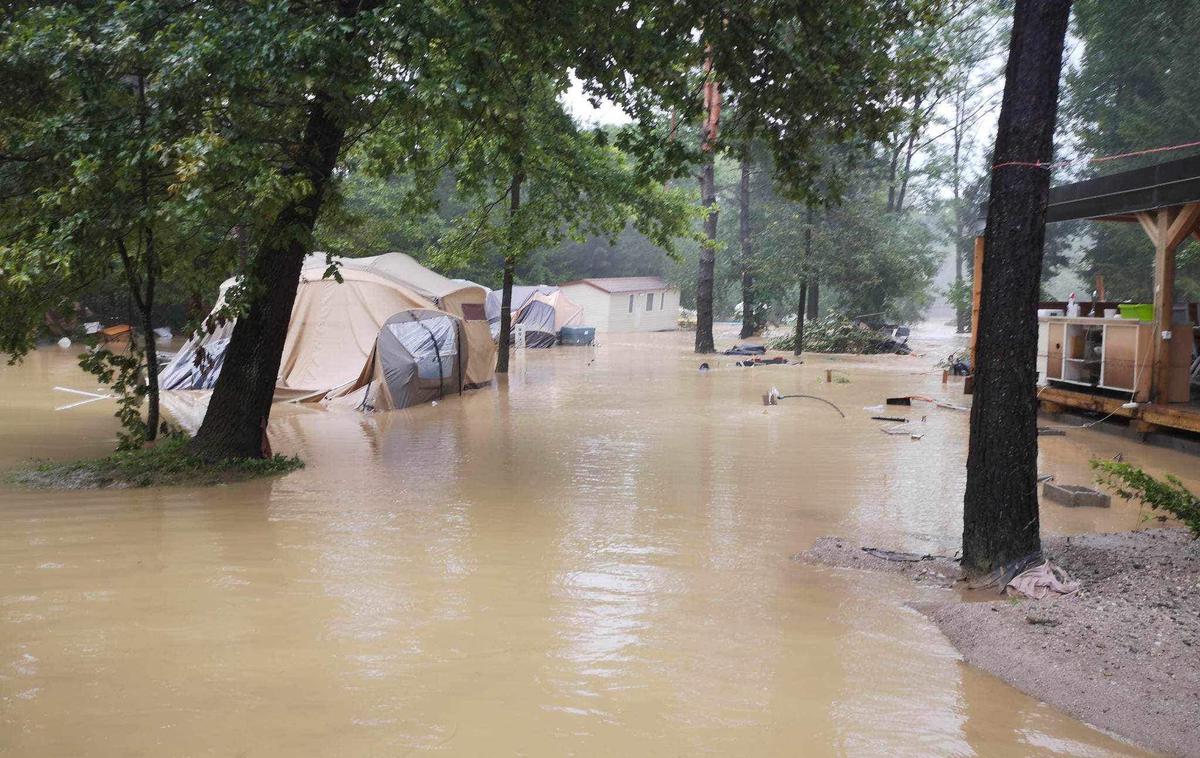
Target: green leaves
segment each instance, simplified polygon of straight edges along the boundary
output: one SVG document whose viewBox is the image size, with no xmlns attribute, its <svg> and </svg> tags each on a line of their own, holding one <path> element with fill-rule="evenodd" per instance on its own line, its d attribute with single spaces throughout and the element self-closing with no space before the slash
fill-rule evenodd
<svg viewBox="0 0 1200 758">
<path fill-rule="evenodd" d="M 1156 510 L 1162 510 L 1176 517 L 1188 527 L 1194 538 L 1200 538 L 1200 498 L 1189 491 L 1177 477 L 1168 474 L 1164 481 L 1155 478 L 1139 468 L 1127 463 L 1110 460 L 1094 459 L 1089 462 L 1091 467 L 1097 474 L 1097 481 L 1111 489 L 1122 498 L 1135 500 Z"/>
</svg>

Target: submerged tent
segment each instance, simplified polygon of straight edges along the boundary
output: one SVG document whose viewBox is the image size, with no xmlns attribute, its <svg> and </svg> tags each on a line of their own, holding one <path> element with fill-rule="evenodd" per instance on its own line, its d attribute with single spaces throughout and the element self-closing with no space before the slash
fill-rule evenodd
<svg viewBox="0 0 1200 758">
<path fill-rule="evenodd" d="M 513 286 L 511 308 L 513 328 L 520 324 L 525 327 L 525 345 L 535 349 L 554 346 L 558 334 L 564 326 L 577 326 L 582 323 L 583 309 L 567 297 L 559 288 L 545 285 L 530 286 Z M 498 336 L 503 291 L 495 290 L 487 295 L 487 316 L 493 339 Z"/>
<path fill-rule="evenodd" d="M 355 406 L 369 410 L 388 410 L 404 408 L 433 400 L 462 391 L 465 356 L 464 321 L 443 311 L 424 309 L 412 309 L 397 313 L 387 320 L 377 334 L 375 345 L 363 370 L 353 384 L 333 394 L 338 397 L 353 399 Z"/>
<path fill-rule="evenodd" d="M 275 400 L 317 400 L 343 390 L 357 381 L 375 348 L 380 330 L 391 317 L 403 311 L 430 310 L 451 314 L 461 322 L 462 357 L 459 368 L 464 388 L 489 384 L 494 374 L 495 350 L 485 316 L 486 289 L 475 284 L 456 282 L 426 268 L 407 255 L 396 253 L 357 259 L 337 259 L 342 283 L 324 276 L 327 265 L 324 253 L 311 255 L 303 266 L 276 383 Z M 191 339 L 159 375 L 162 389 L 207 389 L 215 385 L 224 351 L 234 327 L 228 322 L 210 334 Z M 224 283 L 215 311 L 221 307 L 234 279 Z"/>
</svg>

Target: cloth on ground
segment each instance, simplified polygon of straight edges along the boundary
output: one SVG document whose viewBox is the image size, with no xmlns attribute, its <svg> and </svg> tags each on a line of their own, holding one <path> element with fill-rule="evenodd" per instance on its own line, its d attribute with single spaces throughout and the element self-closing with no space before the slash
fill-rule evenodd
<svg viewBox="0 0 1200 758">
<path fill-rule="evenodd" d="M 1070 595 L 1078 591 L 1081 587 L 1080 583 L 1071 579 L 1067 573 L 1060 567 L 1047 560 L 1039 565 L 1028 569 L 1014 577 L 1005 587 L 1006 594 L 1011 597 L 1020 596 L 1041 600 L 1052 594 L 1061 595 Z"/>
</svg>

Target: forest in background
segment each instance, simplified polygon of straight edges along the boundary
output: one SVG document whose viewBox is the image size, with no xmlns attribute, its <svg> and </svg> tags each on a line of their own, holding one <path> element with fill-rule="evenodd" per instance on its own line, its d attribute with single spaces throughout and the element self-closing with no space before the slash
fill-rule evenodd
<svg viewBox="0 0 1200 758">
<path fill-rule="evenodd" d="M 716 156 L 718 217 L 713 316 L 721 320 L 740 319 L 745 275 L 752 277 L 751 298 L 757 323 L 781 322 L 795 315 L 800 279 L 808 277 L 808 313 L 877 314 L 902 322 L 920 319 L 932 304 L 956 305 L 959 330 L 968 329 L 972 247 L 987 186 L 991 130 L 998 107 L 1009 18 L 1005 2 L 971 0 L 955 4 L 948 21 L 929 42 L 946 58 L 946 68 L 926 93 L 906 104 L 908 115 L 904 127 L 839 169 L 840 200 L 811 207 L 782 195 L 774 182 L 768 152 L 749 146 L 749 198 L 752 256 L 745 256 L 739 246 L 740 159 L 735 148 Z M 1125 0 L 1080 0 L 1074 7 L 1057 144 L 1068 161 L 1055 168 L 1055 184 L 1196 153 L 1196 149 L 1091 164 L 1084 159 L 1185 143 L 1200 135 L 1200 117 L 1192 106 L 1200 92 L 1200 81 L 1172 62 L 1186 59 L 1191 32 L 1200 31 L 1196 16 Z M 503 254 L 498 248 L 448 256 L 439 245 L 473 209 L 471 199 L 456 196 L 454 178 L 448 169 L 432 189 L 432 203 L 413 204 L 414 181 L 407 175 L 381 176 L 352 155 L 336 179 L 336 189 L 315 230 L 317 249 L 349 258 L 401 250 L 449 275 L 500 288 Z M 517 284 L 554 284 L 585 277 L 659 275 L 680 288 L 683 306 L 694 307 L 700 237 L 681 239 L 672 255 L 630 226 L 617 233 L 563 239 L 530 252 L 515 267 Z M 1111 298 L 1149 300 L 1153 254 L 1140 229 L 1130 225 L 1073 223 L 1049 225 L 1043 278 L 1047 297 L 1065 298 L 1069 288 L 1088 298 L 1097 275 L 1101 275 Z M 162 282 L 158 319 L 177 328 L 210 306 L 223 272 L 211 277 L 206 292 Z M 120 273 L 115 270 L 86 293 L 82 302 L 108 320 L 132 320 L 133 306 Z M 1178 286 L 1181 297 L 1200 299 L 1200 246 L 1193 242 L 1178 251 Z M 680 140 L 698 140 L 698 123 L 679 128 Z M 679 179 L 671 183 L 698 198 L 694 181 Z M 616 125 L 594 127 L 616 138 Z"/>
</svg>

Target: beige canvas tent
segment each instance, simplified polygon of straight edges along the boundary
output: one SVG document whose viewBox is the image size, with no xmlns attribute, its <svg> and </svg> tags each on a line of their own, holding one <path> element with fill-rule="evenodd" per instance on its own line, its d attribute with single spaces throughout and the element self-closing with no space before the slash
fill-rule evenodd
<svg viewBox="0 0 1200 758">
<path fill-rule="evenodd" d="M 343 391 L 357 381 L 369 361 L 382 327 L 394 314 L 411 310 L 438 310 L 452 315 L 461 322 L 463 350 L 461 381 L 465 389 L 487 384 L 493 379 L 495 351 L 483 309 L 487 291 L 478 285 L 456 282 L 427 269 L 405 254 L 393 253 L 359 259 L 337 259 L 342 282 L 323 277 L 327 267 L 324 253 L 311 255 L 304 265 L 284 347 L 275 391 L 276 400 L 317 400 Z M 160 386 L 164 389 L 206 389 L 214 386 L 233 325 L 228 323 L 210 334 L 190 341 L 160 373 Z M 233 279 L 222 285 L 220 308 Z M 197 362 L 197 352 L 203 346 L 205 359 Z"/>
</svg>

